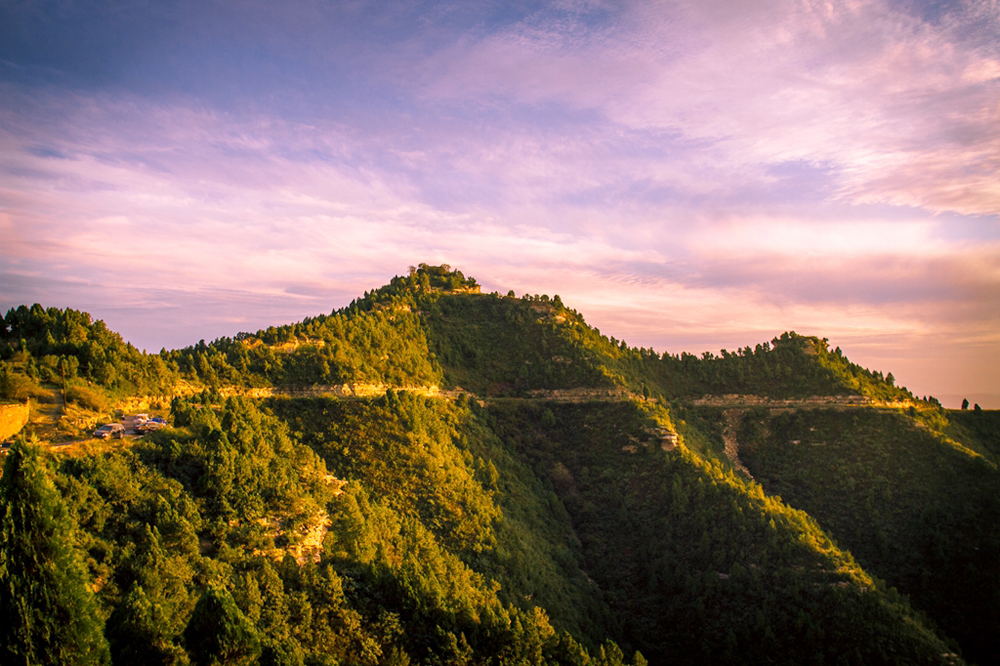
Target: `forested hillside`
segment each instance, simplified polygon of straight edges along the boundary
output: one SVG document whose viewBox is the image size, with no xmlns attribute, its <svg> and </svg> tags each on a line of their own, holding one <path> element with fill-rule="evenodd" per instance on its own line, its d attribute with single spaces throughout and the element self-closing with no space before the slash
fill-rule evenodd
<svg viewBox="0 0 1000 666">
<path fill-rule="evenodd" d="M 917 606 L 933 610 L 939 626 L 984 663 L 1000 663 L 1000 652 L 993 637 L 1000 620 L 1000 477 L 996 464 L 947 436 L 930 431 L 899 413 L 810 411 L 776 416 L 758 412 L 744 415 L 742 459 L 765 489 L 817 518 L 842 546 L 850 549 L 866 569 L 908 593 Z"/>
<path fill-rule="evenodd" d="M 59 449 L 23 437 L 9 449 L 0 485 L 0 629 L 4 663 L 225 664 L 575 664 L 867 664 L 998 663 L 991 637 L 1000 633 L 1000 488 L 996 413 L 948 413 L 932 400 L 918 400 L 887 375 L 856 366 L 823 339 L 786 333 L 750 349 L 697 356 L 662 354 L 604 336 L 557 297 L 482 294 L 476 281 L 446 267 L 420 266 L 328 315 L 156 355 L 142 354 L 84 313 L 26 306 L 6 313 L 1 344 L 4 398 L 21 400 L 54 385 L 95 395 L 95 415 L 133 396 L 158 395 L 171 426 L 137 439 Z M 367 387 L 366 392 L 332 390 L 339 385 Z M 839 407 L 816 409 L 825 395 Z"/>
<path fill-rule="evenodd" d="M 102 390 L 118 396 L 140 393 L 153 393 L 165 390 L 178 378 L 161 355 L 145 354 L 122 340 L 121 336 L 107 329 L 103 321 L 93 321 L 90 314 L 70 309 L 44 308 L 36 303 L 33 307 L 21 306 L 5 313 L 0 331 L 0 399 L 24 399 L 30 397 L 40 382 L 49 382 L 74 387 L 98 386 Z"/>
</svg>

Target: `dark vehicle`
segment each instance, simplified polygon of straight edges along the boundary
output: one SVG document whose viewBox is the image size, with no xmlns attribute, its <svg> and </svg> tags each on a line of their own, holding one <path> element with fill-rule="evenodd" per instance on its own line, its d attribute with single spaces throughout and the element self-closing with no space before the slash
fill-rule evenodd
<svg viewBox="0 0 1000 666">
<path fill-rule="evenodd" d="M 103 425 L 93 432 L 93 437 L 103 439 L 114 438 L 122 438 L 125 434 L 124 426 L 119 423 L 113 423 L 104 425 Z"/>
</svg>

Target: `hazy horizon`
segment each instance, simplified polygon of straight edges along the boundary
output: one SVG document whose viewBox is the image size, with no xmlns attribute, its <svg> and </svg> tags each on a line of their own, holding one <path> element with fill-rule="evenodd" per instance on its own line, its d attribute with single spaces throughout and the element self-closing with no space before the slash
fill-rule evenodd
<svg viewBox="0 0 1000 666">
<path fill-rule="evenodd" d="M 952 408 L 963 399 L 1000 409 L 1000 7 L 995 0 L 935 1 L 585 2 L 193 3 L 45 2 L 0 6 L 0 309 L 38 303 L 88 311 L 138 347 L 154 352 L 331 312 L 420 262 L 450 264 L 492 291 L 558 295 L 601 332 L 662 353 L 717 351 L 755 345 L 788 330 L 828 338 L 855 362 L 893 375 L 917 396 L 933 395 Z"/>
</svg>

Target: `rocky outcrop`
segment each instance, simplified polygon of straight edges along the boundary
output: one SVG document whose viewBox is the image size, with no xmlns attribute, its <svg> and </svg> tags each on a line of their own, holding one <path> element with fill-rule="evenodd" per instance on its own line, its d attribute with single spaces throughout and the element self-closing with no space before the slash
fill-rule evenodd
<svg viewBox="0 0 1000 666">
<path fill-rule="evenodd" d="M 744 473 L 748 478 L 753 479 L 753 477 L 749 470 L 745 467 L 739 457 L 739 443 L 737 437 L 737 433 L 744 413 L 744 409 L 728 409 L 724 411 L 725 421 L 725 429 L 723 433 L 724 447 L 725 454 L 735 468 Z"/>
<path fill-rule="evenodd" d="M 279 396 L 296 397 L 322 397 L 355 398 L 373 397 L 384 395 L 389 388 L 397 392 L 407 392 L 428 397 L 443 395 L 438 386 L 391 386 L 386 384 L 348 383 L 335 385 L 281 386 L 256 388 L 231 386 L 219 389 L 219 394 L 225 397 L 237 395 L 254 398 L 263 398 Z"/>
</svg>

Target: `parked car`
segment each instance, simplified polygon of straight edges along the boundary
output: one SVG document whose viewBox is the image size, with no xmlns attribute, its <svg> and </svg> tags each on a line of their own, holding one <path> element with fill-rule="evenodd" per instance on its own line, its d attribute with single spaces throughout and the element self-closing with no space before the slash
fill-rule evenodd
<svg viewBox="0 0 1000 666">
<path fill-rule="evenodd" d="M 145 433 L 155 431 L 167 426 L 166 420 L 161 417 L 154 417 L 147 420 L 137 426 L 137 430 L 142 433 Z"/>
<path fill-rule="evenodd" d="M 114 423 L 103 425 L 93 432 L 93 437 L 103 439 L 114 438 L 122 438 L 125 434 L 125 429 L 123 425 L 119 423 Z"/>
<path fill-rule="evenodd" d="M 149 419 L 149 415 L 145 413 L 139 413 L 134 416 L 134 423 L 136 427 L 137 427 Z"/>
</svg>

